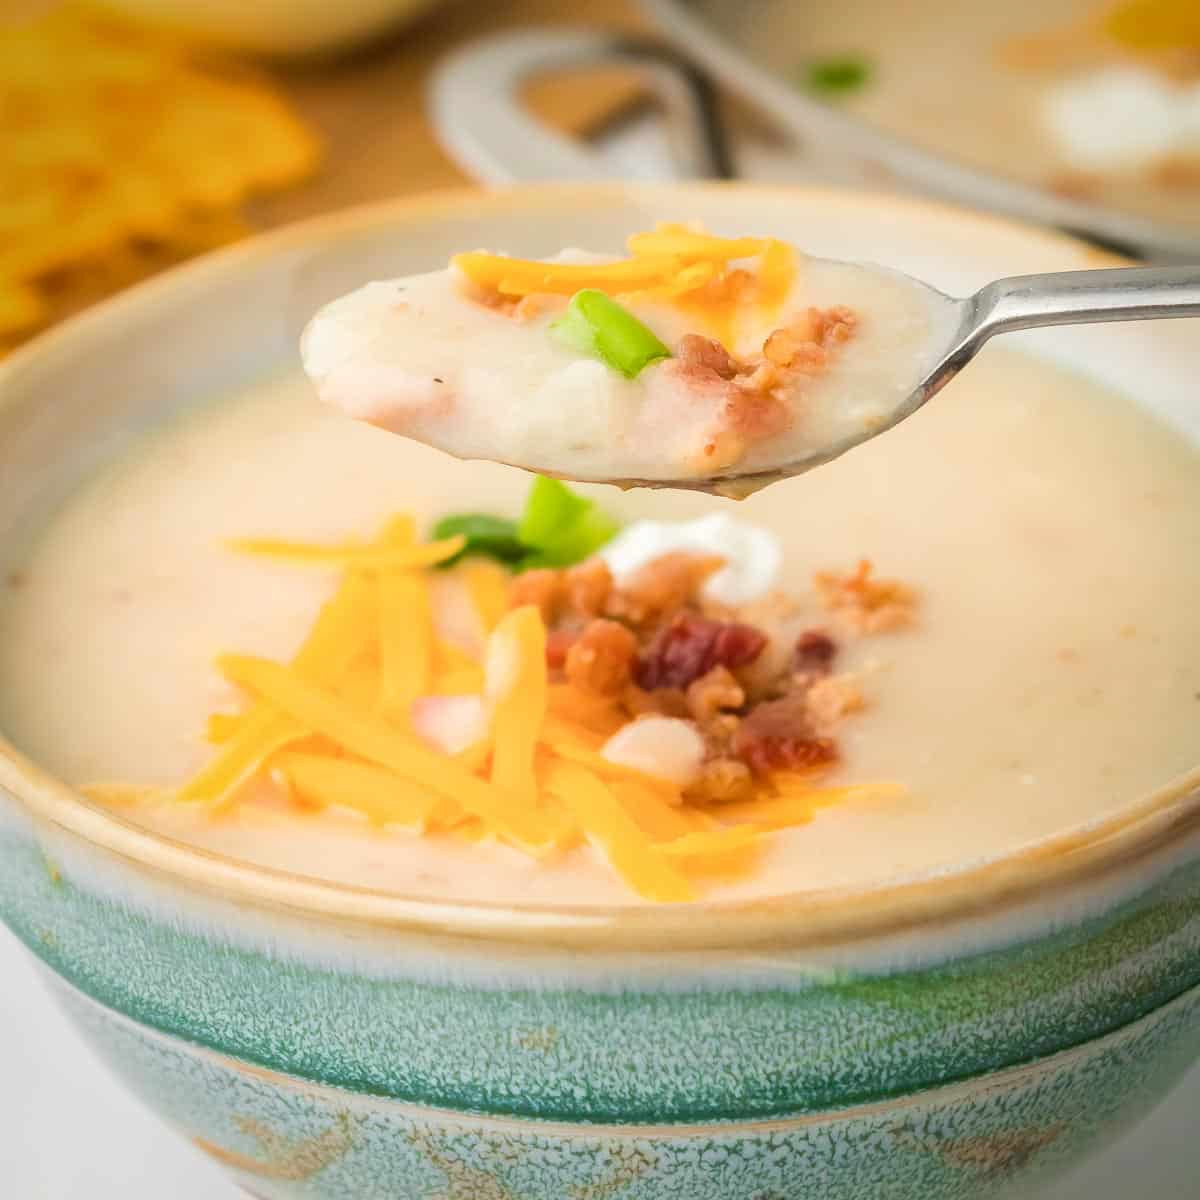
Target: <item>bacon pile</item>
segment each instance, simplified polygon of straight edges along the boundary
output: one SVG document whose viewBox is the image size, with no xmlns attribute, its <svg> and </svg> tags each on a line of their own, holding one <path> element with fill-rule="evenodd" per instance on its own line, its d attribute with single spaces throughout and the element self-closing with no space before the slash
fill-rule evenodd
<svg viewBox="0 0 1200 1200">
<path fill-rule="evenodd" d="M 737 798 L 759 774 L 822 768 L 838 760 L 837 725 L 865 705 L 855 678 L 835 673 L 841 638 L 899 628 L 915 618 L 915 595 L 901 583 L 874 579 L 867 563 L 845 576 L 824 572 L 816 580 L 816 599 L 828 612 L 831 627 L 797 624 L 797 605 L 782 595 L 735 610 L 707 601 L 702 590 L 707 579 L 723 566 L 720 557 L 677 552 L 657 558 L 619 586 L 601 558 L 564 570 L 535 570 L 516 577 L 509 592 L 511 605 L 535 604 L 548 626 L 547 657 L 553 680 L 569 685 L 587 697 L 614 705 L 630 719 L 649 713 L 693 720 L 706 742 L 706 764 L 698 789 L 713 798 Z"/>
</svg>

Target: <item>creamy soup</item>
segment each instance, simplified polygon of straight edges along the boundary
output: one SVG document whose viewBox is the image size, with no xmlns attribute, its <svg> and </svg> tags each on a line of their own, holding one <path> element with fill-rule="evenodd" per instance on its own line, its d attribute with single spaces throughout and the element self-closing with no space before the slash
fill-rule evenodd
<svg viewBox="0 0 1200 1200">
<path fill-rule="evenodd" d="M 938 360 L 954 333 L 954 309 L 945 297 L 905 276 L 877 267 L 808 258 L 783 243 L 751 238 L 722 239 L 678 227 L 632 237 L 633 257 L 613 262 L 575 251 L 550 262 L 522 261 L 480 253 L 459 255 L 450 269 L 417 277 L 372 283 L 330 304 L 314 318 L 303 339 L 304 362 L 322 398 L 360 419 L 467 458 L 489 459 L 582 480 L 695 480 L 765 471 L 860 440 L 886 422 Z"/>
<path fill-rule="evenodd" d="M 1011 0 L 1003 5 L 940 0 L 885 4 L 872 0 L 759 0 L 737 5 L 703 0 L 702 12 L 721 30 L 790 81 L 878 127 L 937 153 L 1071 197 L 1158 219 L 1200 228 L 1200 31 L 1192 1 L 1154 0 L 1142 4 L 1108 0 Z"/>
<path fill-rule="evenodd" d="M 1200 463 L 1195 450 L 1116 394 L 1020 356 L 990 350 L 941 397 L 903 426 L 827 467 L 737 505 L 697 495 L 595 492 L 611 513 L 667 521 L 725 514 L 774 532 L 783 548 L 780 583 L 809 598 L 813 571 L 866 558 L 920 592 L 917 623 L 899 634 L 846 642 L 841 667 L 858 680 L 867 705 L 840 733 L 842 756 L 827 782 L 890 781 L 906 790 L 821 809 L 810 823 L 772 836 L 754 871 L 713 883 L 706 894 L 729 898 L 875 883 L 984 859 L 1102 817 L 1196 765 L 1200 706 Z M 178 784 L 212 755 L 202 739 L 208 714 L 236 706 L 237 694 L 213 669 L 214 654 L 231 649 L 283 660 L 293 652 L 334 584 L 330 573 L 231 554 L 228 539 L 260 535 L 311 540 L 370 535 L 389 514 L 409 510 L 422 522 L 463 507 L 512 513 L 527 489 L 528 477 L 504 467 L 467 464 L 343 418 L 311 397 L 306 381 L 289 378 L 255 387 L 177 423 L 92 482 L 57 514 L 25 565 L 0 590 L 0 726 L 18 746 L 74 783 Z M 121 811 L 170 836 L 244 859 L 345 882 L 431 896 L 558 903 L 638 903 L 594 850 L 581 846 L 539 861 L 493 842 L 468 843 L 380 831 L 341 818 L 245 804 L 217 817 L 167 798 Z"/>
</svg>

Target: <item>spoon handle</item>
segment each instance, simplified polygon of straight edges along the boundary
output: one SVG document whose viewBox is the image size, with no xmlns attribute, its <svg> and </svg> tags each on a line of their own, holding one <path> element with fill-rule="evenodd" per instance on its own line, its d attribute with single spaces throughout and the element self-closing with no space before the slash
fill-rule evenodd
<svg viewBox="0 0 1200 1200">
<path fill-rule="evenodd" d="M 1046 326 L 1159 318 L 1200 317 L 1200 265 L 1091 270 L 1010 277 L 990 283 L 972 297 L 974 334 L 980 342 L 997 333 Z"/>
</svg>

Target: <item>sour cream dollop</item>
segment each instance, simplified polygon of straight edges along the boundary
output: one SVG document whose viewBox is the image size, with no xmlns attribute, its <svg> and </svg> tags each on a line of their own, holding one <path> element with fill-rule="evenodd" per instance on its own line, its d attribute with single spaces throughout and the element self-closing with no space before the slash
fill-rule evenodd
<svg viewBox="0 0 1200 1200">
<path fill-rule="evenodd" d="M 734 605 L 746 603 L 770 591 L 776 585 L 782 562 L 782 548 L 777 537 L 767 530 L 723 513 L 715 513 L 692 521 L 676 522 L 638 521 L 627 527 L 600 552 L 618 583 L 626 581 L 645 565 L 664 554 L 680 551 L 718 555 L 725 559 L 726 565 L 705 583 L 703 593 L 719 603 Z"/>
<path fill-rule="evenodd" d="M 1137 169 L 1174 154 L 1200 154 L 1200 84 L 1180 84 L 1152 71 L 1136 67 L 1114 67 L 1070 79 L 1052 90 L 1045 101 L 1044 120 L 1070 164 L 1086 170 Z"/>
</svg>

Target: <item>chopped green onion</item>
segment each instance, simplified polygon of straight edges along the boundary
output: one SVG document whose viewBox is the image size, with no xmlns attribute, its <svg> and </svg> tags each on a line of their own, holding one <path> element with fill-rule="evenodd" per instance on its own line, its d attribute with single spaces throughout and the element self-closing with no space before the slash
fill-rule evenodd
<svg viewBox="0 0 1200 1200">
<path fill-rule="evenodd" d="M 518 535 L 523 544 L 530 547 L 540 547 L 565 529 L 570 527 L 592 507 L 592 502 L 576 493 L 560 480 L 539 476 L 533 481 L 518 528 Z"/>
<path fill-rule="evenodd" d="M 531 551 L 521 566 L 568 566 L 587 558 L 613 537 L 619 528 L 618 524 L 595 506 L 594 502 L 577 494 L 559 480 L 539 476 L 532 486 L 518 529 L 520 540 Z"/>
<path fill-rule="evenodd" d="M 517 522 L 487 514 L 468 513 L 447 516 L 436 523 L 432 532 L 433 539 L 440 540 L 458 535 L 465 537 L 466 543 L 459 555 L 439 565 L 447 568 L 470 554 L 489 557 L 504 563 L 514 564 L 527 555 L 527 549 L 518 536 Z"/>
<path fill-rule="evenodd" d="M 571 348 L 596 357 L 628 378 L 634 378 L 650 363 L 670 356 L 670 352 L 654 333 L 628 311 L 603 292 L 595 289 L 583 289 L 572 297 L 563 316 L 550 327 L 554 335 Z"/>
<path fill-rule="evenodd" d="M 824 96 L 841 96 L 859 90 L 869 82 L 871 69 L 867 60 L 857 56 L 845 55 L 812 61 L 805 68 L 803 83 L 808 90 Z"/>
<path fill-rule="evenodd" d="M 436 540 L 461 534 L 467 540 L 462 552 L 443 566 L 451 565 L 467 555 L 487 556 L 518 571 L 541 567 L 564 567 L 573 565 L 589 557 L 614 537 L 620 526 L 591 501 L 579 495 L 558 480 L 538 476 L 533 483 L 520 521 L 516 522 L 489 514 L 470 513 L 450 515 L 437 522 L 432 531 Z"/>
</svg>

